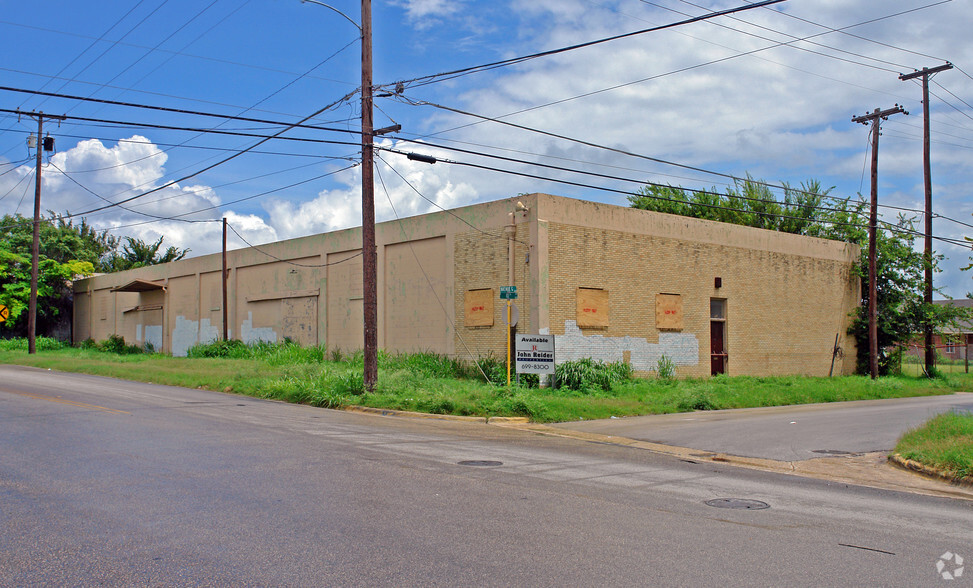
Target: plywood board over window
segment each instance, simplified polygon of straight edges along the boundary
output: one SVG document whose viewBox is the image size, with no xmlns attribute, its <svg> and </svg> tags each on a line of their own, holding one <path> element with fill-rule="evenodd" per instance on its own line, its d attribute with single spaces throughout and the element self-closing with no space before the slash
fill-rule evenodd
<svg viewBox="0 0 973 588">
<path fill-rule="evenodd" d="M 683 323 L 683 303 L 680 295 L 676 294 L 657 294 L 656 299 L 656 327 L 661 330 L 681 330 L 684 328 Z"/>
<path fill-rule="evenodd" d="M 486 327 L 493 326 L 494 322 L 494 291 L 491 287 L 487 289 L 482 289 L 468 290 L 465 292 L 464 315 L 466 327 Z"/>
<path fill-rule="evenodd" d="M 607 328 L 609 324 L 609 317 L 610 311 L 608 290 L 601 289 L 578 287 L 577 292 L 577 326 L 584 328 Z"/>
</svg>

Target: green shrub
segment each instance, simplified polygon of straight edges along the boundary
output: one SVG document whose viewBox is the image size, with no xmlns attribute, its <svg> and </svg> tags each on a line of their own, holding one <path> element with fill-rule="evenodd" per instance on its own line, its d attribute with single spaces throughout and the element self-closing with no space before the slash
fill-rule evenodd
<svg viewBox="0 0 973 588">
<path fill-rule="evenodd" d="M 683 397 L 678 401 L 677 406 L 678 411 L 683 412 L 713 410 L 718 410 L 720 407 L 717 402 L 712 399 L 707 392 L 697 391 Z"/>
<path fill-rule="evenodd" d="M 659 379 L 670 380 L 675 377 L 675 364 L 669 357 L 664 354 L 658 359 L 657 366 L 657 375 Z"/>
<path fill-rule="evenodd" d="M 187 353 L 187 357 L 192 358 L 240 358 L 245 357 L 248 352 L 244 343 L 238 340 L 220 340 L 207 343 L 201 343 L 190 347 Z"/>
<path fill-rule="evenodd" d="M 113 334 L 99 346 L 101 350 L 107 353 L 112 353 L 122 355 L 140 354 L 146 352 L 141 346 L 132 344 L 130 345 L 125 343 L 124 337 L 116 334 Z"/>
<path fill-rule="evenodd" d="M 261 358 L 265 360 L 269 364 L 274 366 L 296 364 L 309 364 L 320 363 L 324 361 L 324 352 L 323 348 L 317 346 L 303 347 L 286 338 L 285 341 L 279 344 L 261 347 Z"/>
<path fill-rule="evenodd" d="M 589 392 L 599 388 L 607 392 L 616 384 L 632 378 L 632 367 L 622 362 L 606 363 L 589 358 L 583 358 L 576 360 L 565 361 L 555 367 L 555 377 L 558 385 L 573 390 L 583 392 Z"/>
<path fill-rule="evenodd" d="M 492 355 L 482 356 L 476 360 L 473 364 L 468 365 L 468 379 L 480 380 L 485 375 L 489 382 L 498 386 L 506 386 L 507 370 L 505 360 Z"/>
<path fill-rule="evenodd" d="M 53 338 L 40 336 L 35 338 L 35 347 L 37 351 L 46 351 L 62 349 L 70 347 L 69 344 Z M 19 338 L 0 339 L 0 350 L 7 351 L 27 351 L 29 347 L 28 338 Z"/>
<path fill-rule="evenodd" d="M 364 394 L 365 390 L 364 385 L 363 372 L 354 371 L 338 377 L 334 379 L 331 388 L 334 393 L 341 395 L 345 395 L 360 396 Z"/>
</svg>

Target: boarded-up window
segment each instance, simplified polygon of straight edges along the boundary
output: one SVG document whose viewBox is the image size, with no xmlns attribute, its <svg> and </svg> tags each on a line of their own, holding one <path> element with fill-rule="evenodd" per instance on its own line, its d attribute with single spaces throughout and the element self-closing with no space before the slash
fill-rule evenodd
<svg viewBox="0 0 973 588">
<path fill-rule="evenodd" d="M 656 327 L 661 330 L 683 330 L 683 303 L 680 295 L 676 294 L 657 294 L 656 299 Z"/>
<path fill-rule="evenodd" d="M 477 289 L 466 291 L 464 304 L 465 322 L 465 327 L 482 327 L 493 326 L 494 322 L 494 289 Z"/>
<path fill-rule="evenodd" d="M 579 287 L 577 290 L 577 324 L 579 327 L 600 328 L 607 328 L 609 325 L 609 291 L 602 289 L 585 288 Z"/>
</svg>

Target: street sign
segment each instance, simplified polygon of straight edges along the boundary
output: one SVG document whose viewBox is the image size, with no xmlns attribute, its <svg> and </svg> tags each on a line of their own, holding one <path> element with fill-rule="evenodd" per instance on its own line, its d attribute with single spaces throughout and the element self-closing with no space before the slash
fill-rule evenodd
<svg viewBox="0 0 973 588">
<path fill-rule="evenodd" d="M 528 373 L 553 375 L 555 371 L 555 339 L 553 335 L 516 335 L 516 355 L 515 364 L 517 373 Z"/>
<path fill-rule="evenodd" d="M 9 309 L 4 305 L 0 305 L 0 323 L 5 322 L 9 317 Z"/>
<path fill-rule="evenodd" d="M 518 298 L 516 286 L 500 286 L 500 299 L 505 299 L 512 300 Z"/>
</svg>

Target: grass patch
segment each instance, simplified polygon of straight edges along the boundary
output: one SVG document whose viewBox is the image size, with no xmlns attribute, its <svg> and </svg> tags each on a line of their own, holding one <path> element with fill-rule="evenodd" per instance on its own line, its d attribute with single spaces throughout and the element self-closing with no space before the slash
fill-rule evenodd
<svg viewBox="0 0 973 588">
<path fill-rule="evenodd" d="M 923 425 L 907 432 L 899 441 L 893 451 L 906 459 L 910 459 L 936 469 L 958 479 L 973 480 L 973 414 L 952 412 L 938 415 Z"/>
<path fill-rule="evenodd" d="M 16 340 L 0 341 L 0 363 L 17 364 L 155 383 L 230 392 L 326 407 L 354 405 L 443 414 L 482 416 L 527 416 L 538 423 L 707 410 L 945 394 L 973 389 L 973 377 L 966 374 L 950 374 L 934 379 L 899 376 L 872 380 L 866 377 L 811 378 L 803 377 L 719 377 L 679 380 L 667 378 L 633 379 L 626 365 L 581 361 L 559 366 L 561 373 L 574 375 L 573 385 L 556 388 L 536 388 L 536 378 L 522 378 L 524 384 L 507 387 L 505 365 L 494 357 L 480 359 L 480 369 L 468 362 L 429 353 L 403 354 L 379 353 L 379 381 L 375 392 L 364 392 L 361 354 L 320 347 L 303 348 L 290 342 L 247 345 L 237 342 L 220 342 L 191 348 L 190 357 L 176 358 L 154 353 L 105 352 L 105 345 L 89 344 L 74 349 L 60 344 L 40 344 L 38 353 L 30 356 Z M 496 384 L 484 381 L 481 369 Z"/>
</svg>

